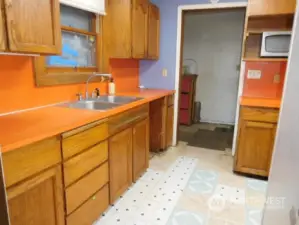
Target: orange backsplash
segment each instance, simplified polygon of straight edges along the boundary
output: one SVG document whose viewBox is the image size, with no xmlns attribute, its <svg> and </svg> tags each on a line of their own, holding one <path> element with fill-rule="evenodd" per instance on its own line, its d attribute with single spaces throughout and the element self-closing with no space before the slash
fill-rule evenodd
<svg viewBox="0 0 299 225">
<path fill-rule="evenodd" d="M 243 96 L 247 97 L 262 98 L 270 98 L 277 99 L 281 98 L 282 94 L 285 76 L 286 70 L 287 62 L 246 62 L 245 73 L 243 93 Z M 260 70 L 262 74 L 261 79 L 248 79 L 247 75 L 249 70 Z M 279 74 L 280 80 L 279 82 L 274 82 L 275 75 Z"/>
<path fill-rule="evenodd" d="M 0 56 L 0 114 L 18 110 L 52 104 L 65 101 L 70 101 L 76 99 L 75 94 L 79 92 L 84 93 L 85 89 L 85 84 L 65 85 L 49 87 L 36 87 L 34 78 L 32 58 L 27 56 Z M 123 59 L 113 59 L 110 63 L 110 70 L 116 83 L 116 91 L 133 91 L 137 89 L 139 84 L 139 60 Z M 92 83 L 89 88 L 91 90 L 99 86 L 101 93 L 107 93 L 108 89 L 107 83 Z"/>
</svg>

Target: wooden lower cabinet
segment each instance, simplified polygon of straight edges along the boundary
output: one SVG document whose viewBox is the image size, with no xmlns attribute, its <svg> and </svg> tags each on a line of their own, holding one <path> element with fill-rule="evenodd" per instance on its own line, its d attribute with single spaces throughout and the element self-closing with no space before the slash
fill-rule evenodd
<svg viewBox="0 0 299 225">
<path fill-rule="evenodd" d="M 3 169 L 5 177 L 11 225 L 66 225 L 90 225 L 98 219 L 104 211 L 120 197 L 133 182 L 137 180 L 148 168 L 149 160 L 149 104 L 144 105 L 115 116 L 108 121 L 100 121 L 86 125 L 64 133 L 59 137 L 53 137 L 28 145 L 7 153 L 3 154 Z"/>
<path fill-rule="evenodd" d="M 156 100 L 150 103 L 150 151 L 155 152 L 167 149 L 169 147 L 172 145 L 173 133 L 174 107 L 173 105 L 174 103 L 174 95 L 169 95 L 169 96 Z"/>
<path fill-rule="evenodd" d="M 104 163 L 104 164 L 97 168 L 93 171 L 89 173 L 72 185 L 65 190 L 66 204 L 66 212 L 68 216 L 71 213 L 76 209 L 82 205 L 89 197 L 95 193 L 105 185 L 108 183 L 109 179 L 109 167 L 107 162 Z"/>
<path fill-rule="evenodd" d="M 70 215 L 67 218 L 67 225 L 89 225 L 93 224 L 108 207 L 109 205 L 109 187 L 107 183 L 101 190 L 96 193 L 79 208 Z"/>
<path fill-rule="evenodd" d="M 150 103 L 150 151 L 155 152 L 160 151 L 164 146 L 164 132 L 165 126 L 163 125 L 166 113 L 166 109 L 165 100 L 164 98 L 161 98 Z"/>
<path fill-rule="evenodd" d="M 133 128 L 133 180 L 134 182 L 145 172 L 148 167 L 149 161 L 149 119 L 146 119 L 136 124 Z"/>
<path fill-rule="evenodd" d="M 59 225 L 64 225 L 64 202 L 63 198 L 62 175 L 60 166 L 56 166 L 41 173 L 8 189 L 7 192 L 8 198 L 8 202 L 11 225 Z"/>
<path fill-rule="evenodd" d="M 169 106 L 167 110 L 166 128 L 166 147 L 168 147 L 172 146 L 173 136 L 173 131 L 174 115 L 174 106 L 172 105 L 173 106 Z"/>
<path fill-rule="evenodd" d="M 132 142 L 133 136 L 132 128 L 128 128 L 115 135 L 109 139 L 109 162 L 110 166 L 109 170 L 110 180 L 110 203 L 112 204 L 132 183 Z"/>
<path fill-rule="evenodd" d="M 242 117 L 242 110 L 241 112 L 241 117 L 238 134 L 237 153 L 236 151 L 234 171 L 238 172 L 267 177 L 269 173 L 271 163 L 274 144 L 277 124 L 274 122 L 269 122 L 273 120 L 269 117 L 270 120 L 268 122 L 265 116 L 271 113 L 265 111 L 262 115 L 266 121 L 259 121 L 258 117 L 254 118 L 255 121 L 247 120 Z M 252 118 L 253 111 L 249 114 Z M 260 110 L 257 112 L 261 112 Z"/>
</svg>

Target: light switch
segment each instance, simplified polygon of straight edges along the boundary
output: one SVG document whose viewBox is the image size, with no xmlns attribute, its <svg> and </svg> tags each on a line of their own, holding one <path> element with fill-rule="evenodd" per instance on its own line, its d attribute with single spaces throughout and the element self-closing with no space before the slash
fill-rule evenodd
<svg viewBox="0 0 299 225">
<path fill-rule="evenodd" d="M 261 79 L 261 75 L 262 75 L 260 70 L 248 70 L 247 77 L 249 79 Z"/>
</svg>

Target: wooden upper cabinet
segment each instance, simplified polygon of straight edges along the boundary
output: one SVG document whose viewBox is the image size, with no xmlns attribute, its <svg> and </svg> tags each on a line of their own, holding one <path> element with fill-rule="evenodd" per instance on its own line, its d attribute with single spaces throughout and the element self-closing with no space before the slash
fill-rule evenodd
<svg viewBox="0 0 299 225">
<path fill-rule="evenodd" d="M 132 13 L 132 57 L 135 58 L 144 58 L 147 56 L 148 24 L 148 7 L 149 3 L 148 0 L 133 0 Z"/>
<path fill-rule="evenodd" d="M 276 124 L 272 123 L 260 122 L 256 122 L 252 121 L 242 120 L 240 125 L 236 159 L 235 160 L 235 171 L 256 175 L 263 176 L 268 176 L 270 168 L 275 137 L 276 131 Z"/>
<path fill-rule="evenodd" d="M 6 50 L 6 36 L 5 23 L 5 19 L 4 17 L 5 15 L 3 7 L 3 3 L 4 2 L 0 1 L 0 51 L 2 51 Z"/>
<path fill-rule="evenodd" d="M 132 38 L 131 29 L 131 0 L 126 1 L 114 0 L 106 0 L 106 11 L 107 15 L 103 17 L 103 50 L 105 57 L 104 61 L 107 61 L 109 57 L 116 58 L 131 58 L 132 53 L 131 46 L 131 36 Z M 104 64 L 108 64 L 108 62 L 104 62 Z"/>
<path fill-rule="evenodd" d="M 124 1 L 116 0 L 106 0 L 106 10 L 107 14 L 103 19 L 103 40 L 104 68 L 108 68 L 109 62 L 109 58 L 124 58 L 147 59 L 156 59 L 159 51 L 159 13 L 156 13 L 158 9 L 151 4 L 148 0 L 128 0 Z M 149 38 L 153 38 L 153 40 L 149 40 Z"/>
<path fill-rule="evenodd" d="M 4 0 L 6 16 L 6 21 L 8 40 L 9 50 L 13 52 L 33 53 L 44 54 L 57 54 L 61 52 L 61 40 L 60 17 L 60 9 L 59 0 L 32 0 L 28 1 L 20 0 Z"/>
<path fill-rule="evenodd" d="M 64 212 L 63 193 L 62 180 L 61 167 L 57 166 L 47 170 L 36 176 L 17 185 L 7 189 L 8 203 L 11 225 L 59 225 L 64 225 Z"/>
<path fill-rule="evenodd" d="M 133 182 L 137 181 L 140 176 L 141 175 L 145 172 L 148 167 L 149 163 L 149 119 L 146 119 L 136 124 L 133 128 Z"/>
<path fill-rule="evenodd" d="M 148 55 L 147 55 L 149 59 L 158 59 L 159 57 L 159 48 L 160 42 L 159 44 L 160 38 L 160 17 L 159 8 L 153 4 L 149 4 L 149 8 L 148 25 Z"/>
<path fill-rule="evenodd" d="M 294 14 L 296 6 L 296 0 L 249 0 L 248 11 L 248 16 L 264 16 L 279 15 L 290 14 Z"/>
</svg>

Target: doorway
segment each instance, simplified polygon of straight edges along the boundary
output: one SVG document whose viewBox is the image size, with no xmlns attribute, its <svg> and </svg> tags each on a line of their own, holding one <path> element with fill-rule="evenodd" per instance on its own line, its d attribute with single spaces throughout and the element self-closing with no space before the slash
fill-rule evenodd
<svg viewBox="0 0 299 225">
<path fill-rule="evenodd" d="M 234 130 L 236 123 L 236 113 L 240 76 L 241 59 L 246 7 L 237 7 L 219 8 L 192 10 L 182 10 L 181 44 L 179 85 L 180 89 L 178 99 L 180 99 L 178 106 L 178 133 L 179 141 L 187 142 L 191 146 L 215 150 L 232 151 L 233 144 Z"/>
</svg>

